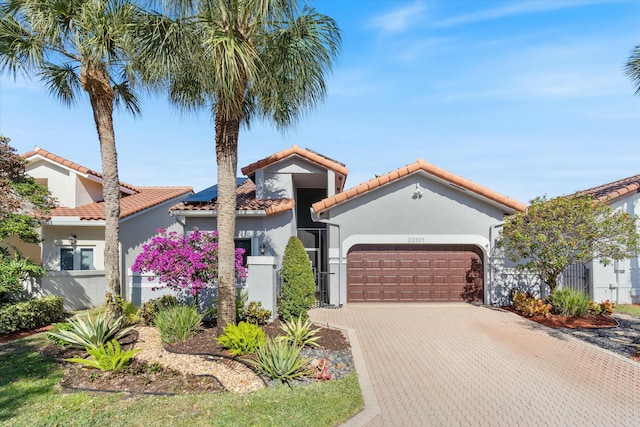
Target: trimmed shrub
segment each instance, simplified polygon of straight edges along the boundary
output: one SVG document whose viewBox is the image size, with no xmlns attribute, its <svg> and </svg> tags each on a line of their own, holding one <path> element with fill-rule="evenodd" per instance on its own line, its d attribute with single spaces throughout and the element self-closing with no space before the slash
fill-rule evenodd
<svg viewBox="0 0 640 427">
<path fill-rule="evenodd" d="M 63 299 L 58 296 L 46 296 L 48 297 L 30 299 L 16 303 L 4 305 L 0 306 L 0 333 L 4 334 L 22 330 L 28 330 L 38 328 L 64 319 Z"/>
<path fill-rule="evenodd" d="M 264 345 L 266 341 L 266 337 L 264 332 L 260 326 L 245 322 L 241 322 L 236 325 L 230 324 L 226 326 L 223 333 L 220 337 L 216 338 L 217 342 L 225 348 L 229 350 L 232 355 L 247 355 L 255 352 L 259 346 Z"/>
<path fill-rule="evenodd" d="M 546 303 L 540 299 L 522 292 L 518 292 L 513 295 L 512 300 L 512 305 L 516 311 L 521 312 L 524 316 L 532 317 L 537 315 L 548 316 L 550 313 L 552 308 L 551 304 Z"/>
<path fill-rule="evenodd" d="M 178 305 L 178 301 L 176 297 L 172 295 L 163 295 L 161 297 L 149 300 L 142 305 L 139 310 L 138 313 L 139 318 L 146 324 L 151 326 L 155 325 L 155 317 L 161 310 L 169 307 Z"/>
<path fill-rule="evenodd" d="M 566 288 L 562 288 L 554 291 L 548 298 L 549 303 L 553 306 L 552 310 L 554 314 L 559 314 L 567 316 L 576 317 L 583 316 L 588 314 L 592 302 L 589 297 L 582 292 Z"/>
<path fill-rule="evenodd" d="M 609 316 L 614 313 L 617 307 L 615 303 L 611 302 L 609 300 L 605 300 L 600 303 L 596 303 L 592 300 L 589 307 L 589 314 Z"/>
<path fill-rule="evenodd" d="M 163 309 L 156 315 L 155 320 L 156 325 L 160 332 L 162 342 L 166 344 L 171 344 L 185 340 L 194 336 L 202 327 L 203 316 L 200 314 L 195 306 L 187 305 L 177 305 Z"/>
<path fill-rule="evenodd" d="M 270 310 L 263 308 L 261 302 L 251 301 L 244 309 L 241 316 L 238 318 L 250 323 L 260 325 L 266 324 L 271 317 L 272 313 Z"/>
<path fill-rule="evenodd" d="M 315 289 L 316 285 L 310 261 L 306 253 L 303 243 L 296 237 L 292 235 L 287 244 L 283 257 L 281 274 L 282 282 L 280 299 L 279 304 L 279 315 L 283 320 L 301 317 L 305 320 L 308 315 L 308 311 L 315 301 Z"/>
</svg>

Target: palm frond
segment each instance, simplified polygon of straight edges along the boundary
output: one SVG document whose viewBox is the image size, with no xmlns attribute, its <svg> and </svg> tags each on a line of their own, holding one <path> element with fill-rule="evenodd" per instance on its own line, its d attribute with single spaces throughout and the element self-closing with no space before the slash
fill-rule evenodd
<svg viewBox="0 0 640 427">
<path fill-rule="evenodd" d="M 81 88 L 80 80 L 78 74 L 78 67 L 68 63 L 58 65 L 51 63 L 45 63 L 40 69 L 41 80 L 49 92 L 60 100 L 65 105 L 70 106 L 75 103 L 75 95 Z"/>
<path fill-rule="evenodd" d="M 636 88 L 635 94 L 640 96 L 640 45 L 636 45 L 633 50 L 625 66 L 625 74 L 630 77 L 634 84 Z"/>
<path fill-rule="evenodd" d="M 114 84 L 112 87 L 114 94 L 114 101 L 115 107 L 124 107 L 134 116 L 138 116 L 141 112 L 140 103 L 135 93 L 132 89 L 128 80 L 125 80 L 117 84 Z"/>
<path fill-rule="evenodd" d="M 41 41 L 30 32 L 28 28 L 21 24 L 12 12 L 11 5 L 7 4 L 0 7 L 0 71 L 6 71 L 11 75 L 16 75 L 20 72 L 26 73 L 37 64 L 43 60 L 43 53 L 44 47 Z"/>
<path fill-rule="evenodd" d="M 260 64 L 264 67 L 259 74 L 265 77 L 249 88 L 259 100 L 257 104 L 261 109 L 259 114 L 272 120 L 276 126 L 282 129 L 294 123 L 326 97 L 326 75 L 332 71 L 332 65 L 340 50 L 341 44 L 341 37 L 339 29 L 335 21 L 329 17 L 319 14 L 313 9 L 305 8 L 300 15 L 289 21 L 275 24 L 271 32 L 262 35 Z"/>
</svg>

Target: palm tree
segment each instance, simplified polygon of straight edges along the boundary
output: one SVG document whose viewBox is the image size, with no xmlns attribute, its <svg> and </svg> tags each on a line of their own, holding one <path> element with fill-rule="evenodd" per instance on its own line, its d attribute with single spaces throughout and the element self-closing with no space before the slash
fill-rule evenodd
<svg viewBox="0 0 640 427">
<path fill-rule="evenodd" d="M 340 31 L 334 20 L 307 7 L 301 8 L 297 0 L 204 0 L 199 2 L 174 0 L 175 14 L 185 17 L 172 21 L 159 15 L 145 30 L 146 41 L 140 43 L 140 54 L 147 62 L 147 79 L 167 82 L 171 102 L 185 109 L 209 108 L 214 117 L 216 153 L 218 172 L 218 211 L 217 224 L 219 236 L 218 311 L 218 332 L 222 331 L 227 324 L 235 322 L 235 284 L 234 249 L 237 157 L 239 130 L 242 124 L 248 126 L 254 118 L 268 119 L 280 130 L 288 127 L 317 105 L 326 96 L 325 75 L 330 72 L 341 45 Z"/>
<path fill-rule="evenodd" d="M 120 295 L 119 247 L 120 190 L 113 120 L 113 107 L 122 104 L 133 114 L 140 113 L 138 102 L 131 90 L 132 76 L 128 61 L 134 20 L 140 11 L 132 1 L 125 0 L 10 0 L 0 4 L 0 70 L 15 76 L 19 72 L 40 77 L 50 93 L 57 97 L 66 105 L 71 105 L 77 100 L 81 88 L 88 94 L 99 138 L 103 178 L 103 194 L 105 205 L 105 242 L 104 259 L 108 301 L 111 310 L 116 313 L 120 310 L 115 298 Z"/>
<path fill-rule="evenodd" d="M 626 74 L 630 77 L 635 84 L 636 88 L 636 94 L 640 96 L 640 45 L 636 45 L 633 50 L 626 64 L 625 69 Z"/>
</svg>

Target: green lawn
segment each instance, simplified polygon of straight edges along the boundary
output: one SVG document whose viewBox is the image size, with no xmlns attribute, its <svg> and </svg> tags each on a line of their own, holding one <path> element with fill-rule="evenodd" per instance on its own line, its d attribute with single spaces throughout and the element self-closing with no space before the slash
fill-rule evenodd
<svg viewBox="0 0 640 427">
<path fill-rule="evenodd" d="M 615 311 L 617 312 L 629 314 L 640 317 L 640 306 L 636 305 L 618 305 Z"/>
<path fill-rule="evenodd" d="M 8 344 L 0 344 L 0 425 L 7 426 L 169 426 L 336 426 L 356 413 L 364 406 L 355 373 L 342 380 L 291 388 L 284 386 L 264 389 L 249 395 L 223 394 L 196 394 L 173 396 L 133 396 L 117 394 L 68 393 L 56 386 L 62 375 L 62 369 L 53 362 L 41 356 L 38 351 L 46 339 L 43 333 Z"/>
</svg>

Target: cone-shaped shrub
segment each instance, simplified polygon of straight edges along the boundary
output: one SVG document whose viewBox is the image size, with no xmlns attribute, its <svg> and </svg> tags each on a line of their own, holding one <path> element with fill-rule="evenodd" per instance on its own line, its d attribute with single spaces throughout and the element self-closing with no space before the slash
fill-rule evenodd
<svg viewBox="0 0 640 427">
<path fill-rule="evenodd" d="M 285 320 L 301 317 L 306 320 L 309 309 L 315 301 L 315 280 L 310 261 L 306 253 L 303 243 L 296 237 L 292 235 L 287 244 L 283 257 L 281 275 L 282 280 L 279 310 L 280 317 Z"/>
</svg>

